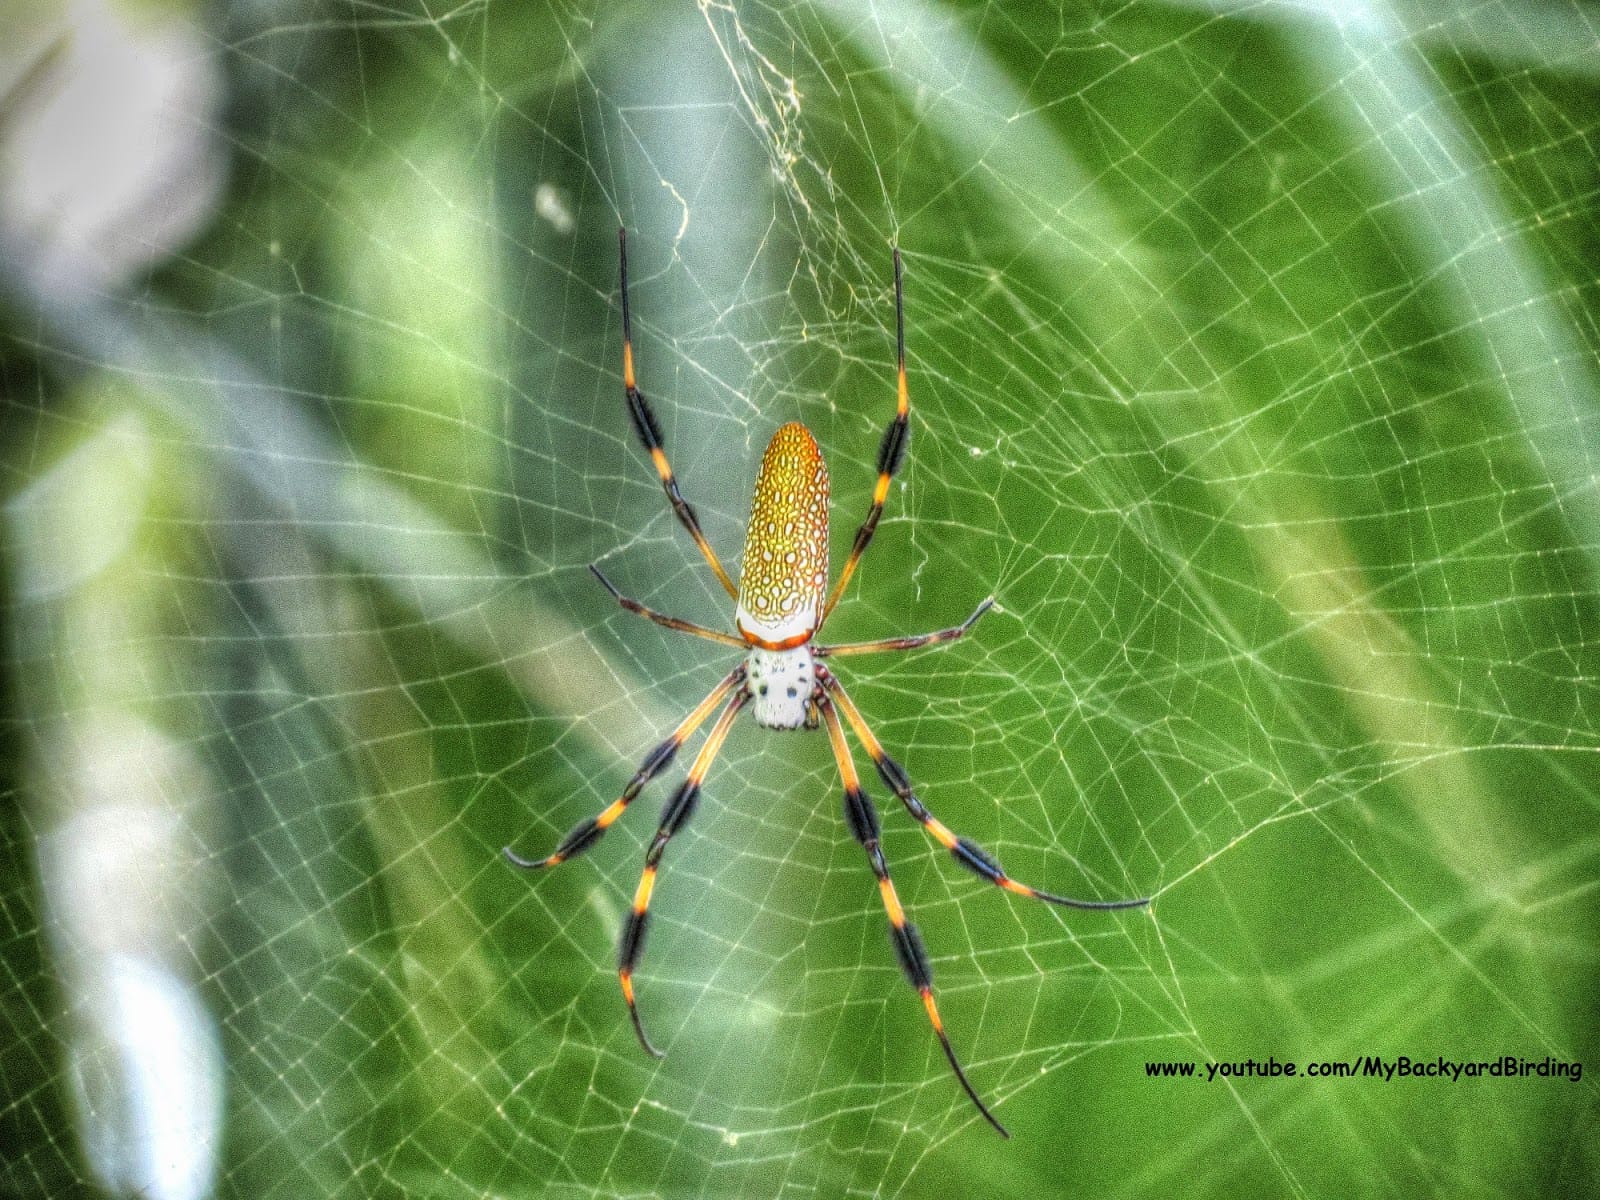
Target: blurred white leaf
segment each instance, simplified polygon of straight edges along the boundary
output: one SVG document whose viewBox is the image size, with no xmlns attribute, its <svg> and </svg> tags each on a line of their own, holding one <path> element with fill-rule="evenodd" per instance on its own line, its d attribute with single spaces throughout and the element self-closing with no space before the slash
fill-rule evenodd
<svg viewBox="0 0 1600 1200">
<path fill-rule="evenodd" d="M 189 241 L 214 211 L 224 183 L 225 159 L 216 127 L 224 92 L 214 43 L 184 15 L 165 8 L 100 0 L 67 0 L 53 5 L 8 4 L 0 25 L 11 31 L 0 42 L 0 234 L 18 266 L 46 285 L 74 289 L 114 287 Z"/>
<path fill-rule="evenodd" d="M 145 511 L 152 475 L 150 434 L 140 413 L 130 411 L 119 414 L 63 457 L 52 469 L 34 479 L 4 506 L 6 524 L 13 543 L 13 560 L 18 594 L 30 600 L 66 594 L 126 554 Z"/>
<path fill-rule="evenodd" d="M 84 1114 L 86 1147 L 92 1168 L 106 1188 L 159 1200 L 198 1200 L 212 1191 L 220 1142 L 222 1107 L 222 1062 L 214 1025 L 191 985 L 170 970 L 136 955 L 117 954 L 105 961 L 103 975 L 85 1005 L 95 1036 L 75 1042 L 72 1049 L 73 1081 Z"/>
</svg>

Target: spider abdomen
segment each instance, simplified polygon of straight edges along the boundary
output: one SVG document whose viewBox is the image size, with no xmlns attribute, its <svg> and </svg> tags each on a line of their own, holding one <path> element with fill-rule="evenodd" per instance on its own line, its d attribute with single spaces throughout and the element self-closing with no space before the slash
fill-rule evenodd
<svg viewBox="0 0 1600 1200">
<path fill-rule="evenodd" d="M 785 650 L 807 642 L 821 623 L 828 572 L 828 471 L 814 436 L 802 423 L 792 422 L 777 430 L 764 453 L 755 487 L 742 564 L 735 624 L 741 633 L 755 645 L 770 650 Z"/>
</svg>

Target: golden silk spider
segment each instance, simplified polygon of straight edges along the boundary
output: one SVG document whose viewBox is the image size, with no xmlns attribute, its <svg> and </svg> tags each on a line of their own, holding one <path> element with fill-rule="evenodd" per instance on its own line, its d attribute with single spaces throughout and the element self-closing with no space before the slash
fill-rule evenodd
<svg viewBox="0 0 1600 1200">
<path fill-rule="evenodd" d="M 930 960 L 921 937 L 897 897 L 880 841 L 879 814 L 859 783 L 840 713 L 867 752 L 884 782 L 916 820 L 968 870 L 1010 892 L 1058 905 L 1099 911 L 1145 906 L 1149 900 L 1083 901 L 1036 890 L 1009 877 L 990 853 L 944 826 L 915 795 L 906 772 L 890 757 L 823 659 L 944 644 L 964 636 L 995 601 L 988 596 L 962 624 L 935 632 L 862 643 L 813 645 L 872 539 L 909 441 L 902 268 L 898 246 L 893 251 L 897 358 L 897 409 L 881 441 L 871 504 L 836 583 L 827 591 L 829 477 L 818 443 L 805 425 L 794 421 L 777 429 L 764 454 L 757 475 L 738 588 L 732 582 L 679 488 L 664 449 L 660 424 L 636 383 L 632 353 L 625 228 L 619 231 L 624 390 L 631 419 L 675 514 L 736 606 L 733 635 L 662 614 L 621 593 L 595 565 L 590 568 L 620 606 L 660 625 L 741 650 L 745 655 L 663 742 L 651 750 L 617 800 L 570 831 L 547 858 L 525 859 L 506 846 L 505 858 L 524 870 L 554 866 L 591 848 L 720 704 L 721 711 L 678 789 L 667 804 L 644 866 L 620 939 L 618 973 L 637 1038 L 650 1055 L 662 1057 L 646 1035 L 635 1000 L 633 974 L 642 952 L 657 871 L 667 844 L 689 822 L 703 783 L 740 709 L 750 703 L 756 724 L 774 730 L 825 727 L 845 790 L 844 815 L 851 834 L 863 847 L 878 884 L 899 964 L 920 998 L 955 1077 L 986 1120 L 1005 1137 L 1009 1134 L 975 1092 L 953 1050 L 934 999 Z"/>
</svg>

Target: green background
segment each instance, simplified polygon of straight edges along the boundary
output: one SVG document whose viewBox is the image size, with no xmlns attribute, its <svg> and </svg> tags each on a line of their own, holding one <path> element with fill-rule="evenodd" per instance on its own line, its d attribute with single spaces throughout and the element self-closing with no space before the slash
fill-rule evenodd
<svg viewBox="0 0 1600 1200">
<path fill-rule="evenodd" d="M 0 911 L 0 1195 L 191 1194 L 141 1177 L 140 1062 L 162 1062 L 203 1113 L 198 1194 L 250 1196 L 1574 1195 L 1596 1187 L 1596 1079 L 1155 1081 L 1147 1061 L 1596 1058 L 1600 664 L 1600 32 L 1574 4 L 1365 7 L 1203 4 L 593 4 L 181 9 L 222 68 L 227 186 L 195 241 L 128 284 L 76 293 L 9 274 L 2 321 L 8 676 Z M 1001 606 L 953 648 L 840 663 L 841 677 L 936 814 L 1042 888 L 1103 899 L 1153 894 L 1151 909 L 1110 915 L 1047 909 L 989 889 L 951 863 L 877 785 L 895 877 L 930 946 L 945 1019 L 976 1086 L 1016 1135 L 1002 1143 L 958 1092 L 895 961 L 824 741 L 737 726 L 693 825 L 669 850 L 638 987 L 663 1063 L 640 1053 L 617 994 L 612 949 L 668 780 L 583 859 L 536 878 L 507 868 L 501 846 L 536 855 L 613 798 L 642 756 L 728 667 L 728 652 L 628 618 L 593 583 L 590 561 L 658 609 L 726 628 L 732 609 L 669 514 L 621 403 L 616 226 L 632 232 L 636 353 L 683 487 L 732 568 L 759 453 L 779 423 L 806 420 L 833 469 L 835 564 L 870 496 L 878 435 L 893 406 L 891 242 L 905 251 L 913 441 L 874 546 L 827 633 L 848 641 L 952 625 L 992 591 Z M 146 984 L 179 1016 L 117 1041 L 115 1014 Z"/>
</svg>

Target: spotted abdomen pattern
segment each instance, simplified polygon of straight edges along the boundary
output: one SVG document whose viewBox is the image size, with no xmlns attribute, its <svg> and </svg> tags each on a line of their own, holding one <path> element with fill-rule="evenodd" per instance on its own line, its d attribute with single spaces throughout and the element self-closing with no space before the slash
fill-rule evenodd
<svg viewBox="0 0 1600 1200">
<path fill-rule="evenodd" d="M 815 438 L 802 423 L 786 423 L 774 435 L 765 451 L 756 481 L 742 565 L 736 620 L 739 631 L 759 644 L 775 649 L 798 645 L 809 639 L 820 622 L 828 577 L 828 517 L 829 483 L 827 468 Z"/>
</svg>

